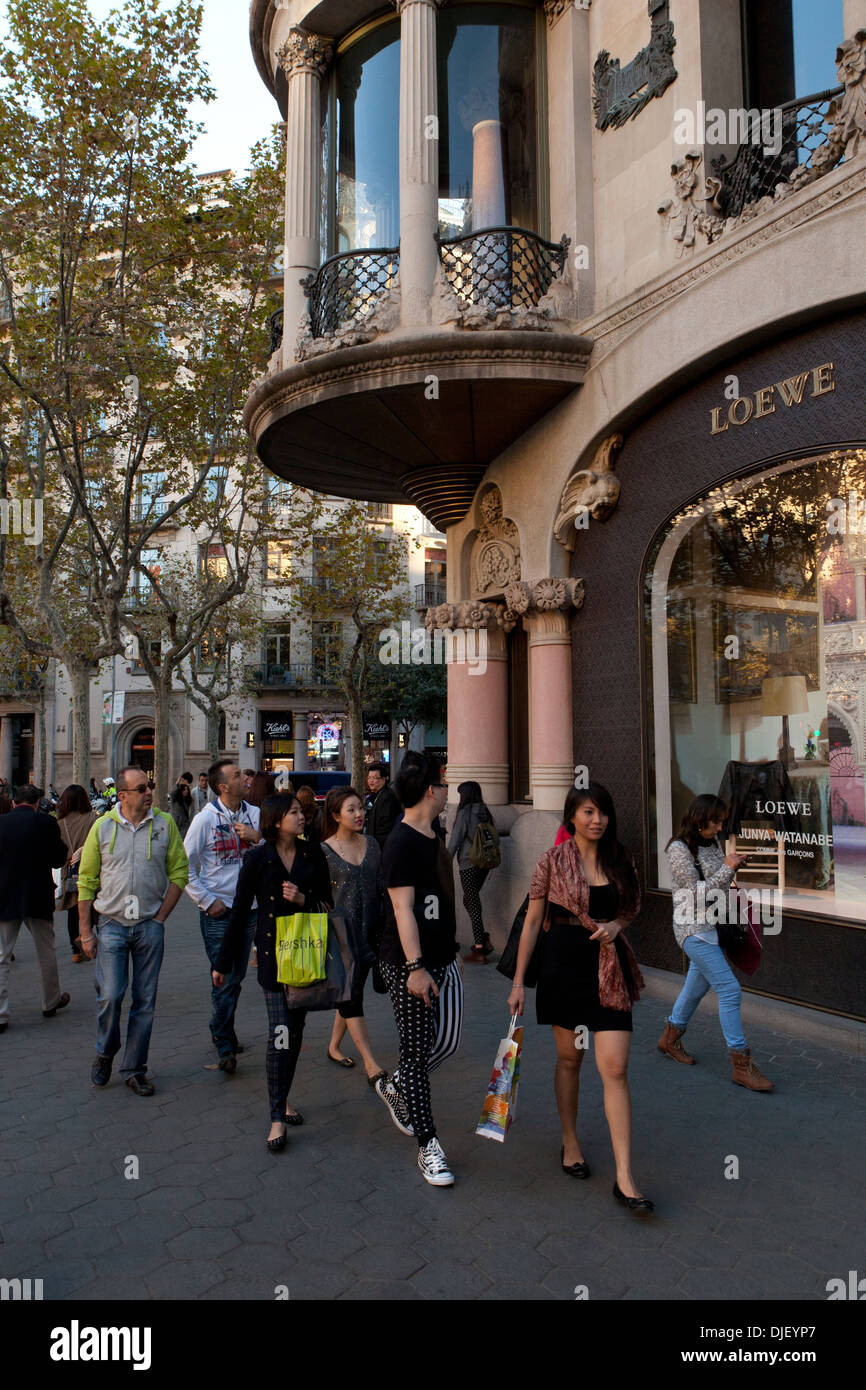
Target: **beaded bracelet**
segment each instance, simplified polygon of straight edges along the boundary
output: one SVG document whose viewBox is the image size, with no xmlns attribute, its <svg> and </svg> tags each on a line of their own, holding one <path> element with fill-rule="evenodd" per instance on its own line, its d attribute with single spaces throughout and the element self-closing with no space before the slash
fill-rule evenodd
<svg viewBox="0 0 866 1390">
<path fill-rule="evenodd" d="M 409 973 L 424 968 L 423 959 L 418 958 L 407 962 L 407 968 Z"/>
</svg>

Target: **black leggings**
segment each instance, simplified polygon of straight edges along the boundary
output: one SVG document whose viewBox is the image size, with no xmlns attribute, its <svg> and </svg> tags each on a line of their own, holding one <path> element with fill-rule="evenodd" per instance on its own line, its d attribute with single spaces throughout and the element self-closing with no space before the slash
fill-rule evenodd
<svg viewBox="0 0 866 1390">
<path fill-rule="evenodd" d="M 275 991 L 264 990 L 269 1023 L 266 1056 L 266 1071 L 271 1121 L 281 1123 L 285 1122 L 286 1106 L 301 1048 L 307 1009 L 289 1009 L 284 989 L 280 988 Z"/>
<path fill-rule="evenodd" d="M 480 946 L 484 941 L 484 929 L 480 897 L 480 893 L 490 869 L 470 866 L 459 870 L 459 874 L 463 893 L 463 904 L 469 916 L 475 945 Z"/>
<path fill-rule="evenodd" d="M 381 965 L 382 974 L 388 986 L 399 1036 L 399 1066 L 392 1079 L 405 1100 L 419 1146 L 423 1145 L 436 1135 L 431 1105 L 429 1073 L 455 1052 L 460 1045 L 463 1014 L 463 981 L 457 961 L 448 965 L 430 967 L 429 972 L 441 992 L 432 1007 L 408 992 L 408 971 L 405 966 Z"/>
</svg>

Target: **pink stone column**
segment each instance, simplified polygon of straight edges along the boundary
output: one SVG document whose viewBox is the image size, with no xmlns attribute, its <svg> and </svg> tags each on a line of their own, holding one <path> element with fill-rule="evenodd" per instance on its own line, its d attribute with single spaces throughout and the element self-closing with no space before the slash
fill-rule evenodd
<svg viewBox="0 0 866 1390">
<path fill-rule="evenodd" d="M 561 813 L 568 790 L 574 783 L 572 708 L 571 643 L 568 619 L 562 611 L 534 611 L 523 620 L 529 631 L 530 740 L 530 783 L 534 810 L 552 810 Z"/>
<path fill-rule="evenodd" d="M 507 805 L 509 798 L 508 714 L 508 664 L 504 633 L 500 628 L 484 629 L 480 636 L 486 637 L 486 657 L 475 664 L 456 660 L 448 662 L 448 766 L 449 802 L 457 804 L 457 784 L 472 779 L 480 784 L 485 802 L 489 805 Z"/>
</svg>

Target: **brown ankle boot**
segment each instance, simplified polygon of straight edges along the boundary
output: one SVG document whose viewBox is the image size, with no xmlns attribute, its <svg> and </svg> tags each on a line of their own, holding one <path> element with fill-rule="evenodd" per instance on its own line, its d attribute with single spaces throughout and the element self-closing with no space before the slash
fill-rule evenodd
<svg viewBox="0 0 866 1390">
<path fill-rule="evenodd" d="M 696 1064 L 696 1059 L 687 1053 L 681 1041 L 685 1030 L 678 1028 L 669 1021 L 667 1021 L 662 1035 L 658 1042 L 657 1047 L 660 1052 L 678 1062 L 690 1065 Z"/>
<path fill-rule="evenodd" d="M 750 1048 L 742 1052 L 730 1052 L 733 1068 L 732 1081 L 751 1090 L 761 1092 L 773 1092 L 774 1084 L 765 1077 L 751 1059 Z"/>
</svg>

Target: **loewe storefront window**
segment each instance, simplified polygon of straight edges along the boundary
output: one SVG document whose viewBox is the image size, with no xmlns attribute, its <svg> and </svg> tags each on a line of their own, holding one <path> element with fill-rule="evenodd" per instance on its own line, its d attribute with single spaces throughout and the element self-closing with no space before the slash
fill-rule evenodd
<svg viewBox="0 0 866 1390">
<path fill-rule="evenodd" d="M 644 585 L 644 621 L 649 683 L 650 873 L 656 887 L 670 888 L 664 848 L 695 795 L 715 792 L 732 808 L 724 832 L 730 847 L 748 854 L 753 884 L 779 890 L 783 908 L 866 922 L 866 450 L 829 450 L 806 460 L 791 461 L 718 487 L 683 510 L 664 527 L 651 552 Z"/>
</svg>

